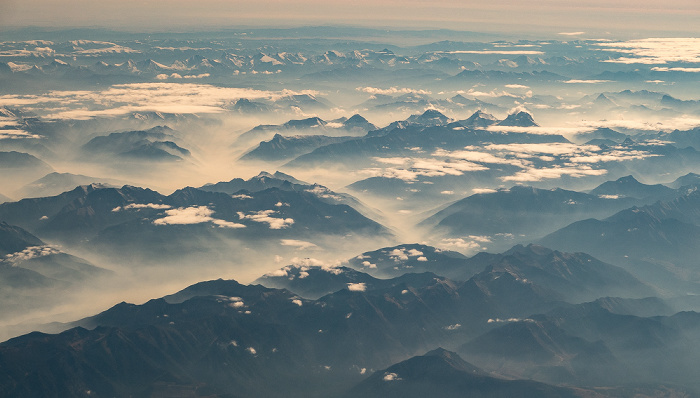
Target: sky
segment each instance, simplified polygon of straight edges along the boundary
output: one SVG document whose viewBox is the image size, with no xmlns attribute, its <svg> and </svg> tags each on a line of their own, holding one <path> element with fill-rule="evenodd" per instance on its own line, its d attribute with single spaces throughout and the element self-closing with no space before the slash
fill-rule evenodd
<svg viewBox="0 0 700 398">
<path fill-rule="evenodd" d="M 0 0 L 0 26 L 7 28 L 32 26 L 49 27 L 103 27 L 137 32 L 206 30 L 215 28 L 295 26 L 312 25 L 346 25 L 417 29 L 432 28 L 487 32 L 529 32 L 555 34 L 560 32 L 579 31 L 600 35 L 607 32 L 629 36 L 696 36 L 700 17 L 700 2 L 696 0 L 582 0 L 575 1 L 561 0 L 444 0 L 440 1 L 392 0 L 285 0 L 230 1 L 216 0 Z"/>
</svg>

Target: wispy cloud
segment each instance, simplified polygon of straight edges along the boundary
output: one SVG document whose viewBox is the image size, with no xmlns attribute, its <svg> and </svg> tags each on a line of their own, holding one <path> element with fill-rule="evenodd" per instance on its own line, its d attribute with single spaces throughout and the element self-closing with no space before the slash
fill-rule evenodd
<svg viewBox="0 0 700 398">
<path fill-rule="evenodd" d="M 271 216 L 279 213 L 274 210 L 263 210 L 261 211 L 250 212 L 248 213 L 238 212 L 238 215 L 241 220 L 245 219 L 260 223 L 267 223 L 270 229 L 283 229 L 288 227 L 295 223 L 292 218 L 283 218 L 273 217 Z"/>
<path fill-rule="evenodd" d="M 476 54 L 499 55 L 540 55 L 545 53 L 543 51 L 531 50 L 458 50 L 456 51 L 444 52 L 447 54 Z"/>
<path fill-rule="evenodd" d="M 633 40 L 620 42 L 604 42 L 596 43 L 597 46 L 603 47 L 603 51 L 609 51 L 627 54 L 633 57 L 621 57 L 604 61 L 604 62 L 628 64 L 663 64 L 679 62 L 692 63 L 700 63 L 700 38 L 650 38 L 648 39 Z"/>
<path fill-rule="evenodd" d="M 305 241 L 292 239 L 281 239 L 280 243 L 284 246 L 289 246 L 304 250 L 314 249 L 318 249 L 318 246 L 313 243 Z"/>
<path fill-rule="evenodd" d="M 652 71 L 669 72 L 681 72 L 696 73 L 700 73 L 700 68 L 694 67 L 696 68 L 684 67 L 655 67 L 651 68 Z"/>
<path fill-rule="evenodd" d="M 608 80 L 604 80 L 588 79 L 589 80 L 581 79 L 572 79 L 565 81 L 562 83 L 569 84 L 595 84 L 608 83 L 612 81 Z"/>
<path fill-rule="evenodd" d="M 384 89 L 380 88 L 372 87 L 357 87 L 355 90 L 371 94 L 382 94 L 386 95 L 399 94 L 421 94 L 430 95 L 432 92 L 421 89 L 404 88 L 392 87 Z"/>
<path fill-rule="evenodd" d="M 95 117 L 112 117 L 135 112 L 144 112 L 153 111 L 169 113 L 195 114 L 218 113 L 225 112 L 226 107 L 243 98 L 254 100 L 260 99 L 273 101 L 283 97 L 295 94 L 318 94 L 314 91 L 293 91 L 289 90 L 271 91 L 242 88 L 221 87 L 205 84 L 183 83 L 139 83 L 114 85 L 104 90 L 94 91 L 53 91 L 40 95 L 0 95 L 0 106 L 11 106 L 15 107 L 30 106 L 36 111 L 49 118 L 64 119 L 87 119 Z"/>
</svg>

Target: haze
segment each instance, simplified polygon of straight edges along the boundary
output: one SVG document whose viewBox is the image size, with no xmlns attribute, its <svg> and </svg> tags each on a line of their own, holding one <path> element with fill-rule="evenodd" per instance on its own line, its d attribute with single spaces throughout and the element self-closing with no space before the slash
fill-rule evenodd
<svg viewBox="0 0 700 398">
<path fill-rule="evenodd" d="M 3 0 L 0 4 L 0 26 L 9 27 L 39 26 L 44 27 L 107 27 L 121 30 L 152 31 L 177 31 L 232 27 L 262 27 L 316 25 L 384 26 L 389 27 L 435 28 L 506 33 L 510 32 L 548 34 L 579 32 L 600 35 L 612 34 L 629 36 L 694 34 L 700 14 L 700 5 L 694 0 L 675 0 L 662 3 L 650 0 L 621 1 L 583 0 L 574 3 L 549 0 L 530 2 L 499 0 L 485 2 L 452 0 L 436 2 L 387 0 L 381 1 L 360 0 L 339 2 L 313 0 L 295 1 L 264 0 L 255 2 L 208 0 L 195 2 L 180 0 L 159 0 L 146 2 L 133 0 L 96 2 L 85 0 L 52 1 L 48 0 Z"/>
</svg>

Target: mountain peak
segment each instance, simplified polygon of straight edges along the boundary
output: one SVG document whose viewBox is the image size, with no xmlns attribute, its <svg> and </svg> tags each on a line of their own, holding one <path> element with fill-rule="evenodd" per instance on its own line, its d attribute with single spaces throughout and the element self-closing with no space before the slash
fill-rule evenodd
<svg viewBox="0 0 700 398">
<path fill-rule="evenodd" d="M 510 114 L 507 118 L 497 124 L 497 125 L 501 126 L 518 127 L 538 127 L 539 125 L 534 120 L 534 119 L 530 113 L 524 111 L 520 111 L 515 113 Z"/>
<path fill-rule="evenodd" d="M 477 127 L 484 128 L 497 123 L 497 119 L 493 115 L 486 113 L 481 110 L 477 110 L 468 118 L 460 122 L 463 126 L 468 127 Z"/>
<path fill-rule="evenodd" d="M 441 126 L 449 123 L 453 120 L 439 111 L 435 109 L 428 109 L 423 113 L 419 115 L 411 115 L 406 121 L 410 123 L 414 123 L 429 126 Z"/>
</svg>

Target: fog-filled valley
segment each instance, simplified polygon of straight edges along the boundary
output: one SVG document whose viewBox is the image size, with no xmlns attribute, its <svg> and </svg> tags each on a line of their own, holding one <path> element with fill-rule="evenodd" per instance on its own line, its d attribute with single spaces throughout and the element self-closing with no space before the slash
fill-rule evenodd
<svg viewBox="0 0 700 398">
<path fill-rule="evenodd" d="M 50 32 L 28 29 L 5 33 L 0 48 L 0 341 L 0 396 L 269 397 L 512 397 L 688 397 L 700 395 L 698 371 L 700 332 L 700 38 L 601 39 L 576 33 L 541 40 L 446 30 L 424 31 L 312 27 L 288 29 L 235 29 L 218 32 L 139 34 L 83 29 Z"/>
</svg>

